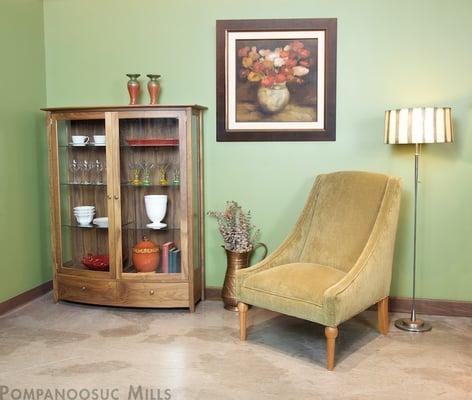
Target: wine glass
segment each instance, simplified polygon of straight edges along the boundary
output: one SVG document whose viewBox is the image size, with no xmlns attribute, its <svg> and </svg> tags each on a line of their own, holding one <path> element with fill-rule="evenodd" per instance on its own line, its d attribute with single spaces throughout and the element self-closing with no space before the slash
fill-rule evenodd
<svg viewBox="0 0 472 400">
<path fill-rule="evenodd" d="M 78 178 L 78 174 L 80 171 L 80 162 L 74 159 L 70 164 L 69 167 L 69 169 L 72 175 L 72 180 L 71 178 L 73 184 L 78 184 L 79 182 Z"/>
<path fill-rule="evenodd" d="M 160 176 L 159 180 L 159 184 L 162 185 L 168 185 L 168 180 L 166 176 L 168 165 L 166 164 L 161 164 L 163 165 L 159 165 L 159 176 Z"/>
<path fill-rule="evenodd" d="M 154 163 L 144 161 L 140 163 L 140 167 L 142 171 L 142 184 L 146 186 L 150 186 L 152 184 L 150 178 L 151 173 L 155 166 Z"/>
<path fill-rule="evenodd" d="M 130 163 L 129 164 L 129 168 L 131 172 L 132 177 L 131 182 L 131 184 L 137 186 L 141 185 L 140 174 L 141 168 L 138 162 L 132 162 Z"/>
<path fill-rule="evenodd" d="M 94 166 L 92 162 L 85 160 L 82 163 L 82 169 L 83 183 L 86 184 L 91 184 L 91 177 L 90 177 L 92 169 L 94 168 Z"/>
<path fill-rule="evenodd" d="M 103 184 L 103 178 L 102 173 L 104 169 L 104 167 L 102 163 L 98 160 L 96 160 L 94 164 L 95 175 L 96 177 L 95 183 L 100 185 Z"/>
</svg>

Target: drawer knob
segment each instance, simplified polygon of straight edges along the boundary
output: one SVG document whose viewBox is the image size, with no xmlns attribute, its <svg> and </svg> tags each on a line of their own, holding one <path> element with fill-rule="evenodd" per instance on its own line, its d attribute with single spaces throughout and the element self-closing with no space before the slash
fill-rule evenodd
<svg viewBox="0 0 472 400">
<path fill-rule="evenodd" d="M 108 199 L 112 199 L 112 195 L 108 194 L 107 197 Z"/>
<path fill-rule="evenodd" d="M 119 196 L 118 195 L 114 195 L 114 199 L 117 200 L 119 199 Z"/>
<path fill-rule="evenodd" d="M 86 290 L 86 286 L 82 286 L 81 289 L 81 291 L 85 291 Z"/>
<path fill-rule="evenodd" d="M 154 290 L 151 289 L 149 292 L 150 295 L 154 295 Z"/>
</svg>

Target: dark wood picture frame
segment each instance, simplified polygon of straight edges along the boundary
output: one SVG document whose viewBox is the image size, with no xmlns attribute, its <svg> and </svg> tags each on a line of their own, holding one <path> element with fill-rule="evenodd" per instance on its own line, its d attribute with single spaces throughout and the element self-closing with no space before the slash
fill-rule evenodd
<svg viewBox="0 0 472 400">
<path fill-rule="evenodd" d="M 336 68 L 337 18 L 326 19 L 228 20 L 216 20 L 216 61 L 217 141 L 336 141 Z M 254 83 L 247 74 L 257 74 L 251 67 L 245 68 L 244 58 L 249 50 L 256 58 L 258 49 L 251 48 L 251 43 L 273 49 L 275 45 L 283 46 L 292 39 L 292 47 L 278 47 L 283 51 L 294 48 L 293 44 L 296 40 L 300 47 L 304 47 L 303 42 L 311 44 L 315 51 L 310 51 L 317 56 L 304 59 L 307 68 L 303 70 L 312 84 L 305 92 L 310 93 L 302 97 L 305 101 L 303 111 L 309 110 L 311 114 L 305 112 L 297 114 L 296 110 L 301 109 L 296 102 L 296 93 L 287 100 L 283 115 L 279 114 L 276 119 L 272 111 L 263 110 L 265 106 L 257 105 L 257 100 L 264 75 L 254 77 L 261 80 Z M 303 76 L 298 77 L 290 76 L 291 81 L 283 86 L 293 85 L 293 92 L 304 85 Z M 253 101 L 239 102 L 238 98 L 243 99 L 242 93 L 248 98 L 247 86 L 256 94 Z M 298 114 L 304 118 L 309 115 L 312 120 L 296 119 Z M 290 114 L 289 107 L 295 111 Z M 301 85 L 294 85 L 294 80 Z M 265 81 L 266 86 L 272 84 Z M 251 119 L 245 120 L 246 115 Z M 245 91 L 239 88 L 244 86 Z"/>
</svg>

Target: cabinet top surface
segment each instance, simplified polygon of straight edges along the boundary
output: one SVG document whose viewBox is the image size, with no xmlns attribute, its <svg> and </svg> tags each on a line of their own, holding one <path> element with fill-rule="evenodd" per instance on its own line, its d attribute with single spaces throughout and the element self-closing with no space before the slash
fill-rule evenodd
<svg viewBox="0 0 472 400">
<path fill-rule="evenodd" d="M 151 105 L 140 104 L 138 105 L 116 105 L 94 106 L 83 106 L 51 107 L 41 108 L 42 111 L 53 112 L 71 112 L 100 111 L 104 112 L 125 111 L 138 110 L 142 111 L 163 110 L 180 110 L 184 109 L 189 108 L 200 110 L 206 110 L 207 107 L 199 105 L 163 105 L 165 104 Z"/>
</svg>

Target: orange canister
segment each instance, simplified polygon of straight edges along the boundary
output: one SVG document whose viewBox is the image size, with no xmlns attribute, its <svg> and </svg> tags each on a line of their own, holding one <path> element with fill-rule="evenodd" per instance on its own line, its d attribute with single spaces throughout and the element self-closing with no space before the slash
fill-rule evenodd
<svg viewBox="0 0 472 400">
<path fill-rule="evenodd" d="M 159 247 L 145 236 L 143 236 L 143 240 L 135 245 L 133 248 L 132 258 L 135 269 L 139 272 L 154 272 L 157 268 L 159 261 L 160 256 L 160 252 Z"/>
</svg>

